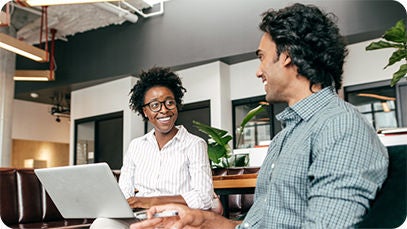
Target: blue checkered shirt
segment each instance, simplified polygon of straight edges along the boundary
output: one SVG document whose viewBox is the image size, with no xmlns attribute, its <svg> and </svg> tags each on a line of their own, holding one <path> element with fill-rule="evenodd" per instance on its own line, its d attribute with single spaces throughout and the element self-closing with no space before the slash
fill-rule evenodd
<svg viewBox="0 0 407 229">
<path fill-rule="evenodd" d="M 372 127 L 355 108 L 338 97 L 330 86 L 304 99 L 277 115 L 277 119 L 283 123 L 283 130 L 273 138 L 258 176 L 255 194 L 255 201 L 242 224 L 236 228 L 343 228 L 354 227 L 362 218 L 369 206 L 369 200 L 373 199 L 387 176 L 388 158 L 387 150 L 380 141 Z"/>
</svg>

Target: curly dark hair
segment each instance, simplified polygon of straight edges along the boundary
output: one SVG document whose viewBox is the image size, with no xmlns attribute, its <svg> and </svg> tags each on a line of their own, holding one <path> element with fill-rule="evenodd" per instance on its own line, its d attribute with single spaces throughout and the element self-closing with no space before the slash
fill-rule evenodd
<svg viewBox="0 0 407 229">
<path fill-rule="evenodd" d="M 287 52 L 291 59 L 293 64 L 298 67 L 298 73 L 311 81 L 310 90 L 314 84 L 321 84 L 322 88 L 333 86 L 337 91 L 341 88 L 344 59 L 348 53 L 344 39 L 339 33 L 339 30 L 335 23 L 336 16 L 332 14 L 325 14 L 315 6 L 299 4 L 295 4 L 277 11 L 269 10 L 262 14 L 262 20 L 259 27 L 262 31 L 270 34 L 277 47 L 277 56 L 279 57 L 282 52 Z"/>
<path fill-rule="evenodd" d="M 142 115 L 144 121 L 147 121 L 148 119 L 144 114 L 143 109 L 145 94 L 150 88 L 157 86 L 162 86 L 167 88 L 171 90 L 174 95 L 178 111 L 182 105 L 182 98 L 186 90 L 182 85 L 181 80 L 178 75 L 173 72 L 168 68 L 157 67 L 153 67 L 147 71 L 143 71 L 137 76 L 139 79 L 130 92 L 131 96 L 129 101 L 129 105 L 130 109 Z"/>
</svg>

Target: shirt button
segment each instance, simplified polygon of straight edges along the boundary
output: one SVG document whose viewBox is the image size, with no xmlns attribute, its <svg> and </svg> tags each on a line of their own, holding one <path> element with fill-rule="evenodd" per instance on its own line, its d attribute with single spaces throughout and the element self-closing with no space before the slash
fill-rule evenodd
<svg viewBox="0 0 407 229">
<path fill-rule="evenodd" d="M 272 163 L 271 168 L 272 169 L 274 169 L 275 165 L 276 164 Z"/>
<path fill-rule="evenodd" d="M 243 229 L 250 229 L 251 227 L 248 223 L 244 223 L 242 226 Z"/>
</svg>

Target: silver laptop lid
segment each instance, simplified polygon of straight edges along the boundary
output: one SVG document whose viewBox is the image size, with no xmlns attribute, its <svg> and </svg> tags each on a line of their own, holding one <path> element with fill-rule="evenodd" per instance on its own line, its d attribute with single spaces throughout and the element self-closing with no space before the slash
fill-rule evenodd
<svg viewBox="0 0 407 229">
<path fill-rule="evenodd" d="M 64 218 L 95 218 L 99 217 L 114 218 L 134 218 L 134 215 L 123 194 L 120 189 L 118 184 L 109 166 L 105 163 L 90 164 L 37 169 L 34 170 L 37 176 L 47 192 Z"/>
</svg>

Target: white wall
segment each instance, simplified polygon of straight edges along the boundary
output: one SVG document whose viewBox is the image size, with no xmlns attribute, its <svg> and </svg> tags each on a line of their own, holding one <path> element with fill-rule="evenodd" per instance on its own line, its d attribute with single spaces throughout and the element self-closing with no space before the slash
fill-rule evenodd
<svg viewBox="0 0 407 229">
<path fill-rule="evenodd" d="M 141 117 L 137 115 L 129 109 L 129 93 L 136 79 L 130 76 L 128 77 L 79 90 L 73 91 L 71 95 L 71 120 L 73 120 L 71 124 L 70 151 L 70 163 L 73 164 L 74 140 L 74 120 L 106 114 L 116 112 L 123 111 L 123 152 L 126 151 L 130 141 L 135 137 L 140 136 L 144 133 L 144 124 Z"/>
<path fill-rule="evenodd" d="M 398 70 L 401 64 L 402 63 L 397 63 L 384 69 L 388 62 L 388 60 L 394 50 L 395 49 L 389 49 L 366 51 L 364 48 L 374 41 L 380 40 L 378 39 L 353 44 L 348 46 L 349 53 L 345 60 L 343 78 L 343 86 L 348 86 L 391 79 L 394 72 Z M 258 59 L 232 65 L 230 66 L 231 84 L 231 100 L 262 95 L 266 94 L 260 79 L 257 79 L 255 73 L 259 64 Z"/>
<path fill-rule="evenodd" d="M 231 100 L 233 100 L 251 97 L 262 95 L 265 95 L 264 87 L 262 81 L 256 77 L 256 72 L 258 68 L 259 64 L 259 59 L 254 59 L 256 60 L 252 60 L 236 64 L 230 66 L 231 83 L 230 88 L 230 94 Z"/>
<path fill-rule="evenodd" d="M 183 85 L 187 91 L 184 96 L 183 101 L 184 104 L 196 102 L 209 99 L 211 102 L 211 125 L 221 128 L 220 120 L 217 109 L 220 103 L 219 101 L 220 87 L 219 82 L 220 78 L 220 74 L 219 70 L 220 62 L 212 63 L 179 71 L 177 73 L 180 77 L 182 81 Z"/>
<path fill-rule="evenodd" d="M 56 117 L 50 114 L 51 105 L 20 100 L 14 100 L 13 111 L 12 135 L 12 139 L 32 140 L 37 141 L 43 141 L 61 143 L 69 143 L 69 129 L 70 123 L 69 119 L 65 118 L 61 118 L 61 122 L 56 122 Z"/>
<path fill-rule="evenodd" d="M 347 86 L 391 79 L 394 72 L 398 70 L 400 66 L 400 63 L 397 63 L 384 69 L 383 69 L 387 64 L 390 57 L 392 53 L 395 49 L 390 48 L 386 49 L 367 51 L 364 49 L 373 41 L 378 41 L 379 39 L 362 42 L 354 44 L 348 46 L 349 54 L 344 65 L 343 86 Z"/>
<path fill-rule="evenodd" d="M 233 133 L 232 126 L 233 126 L 232 119 L 232 104 L 230 96 L 231 83 L 230 66 L 221 62 L 220 65 L 220 93 L 219 116 L 221 121 L 220 123 L 223 129 L 227 130 L 230 132 L 228 133 Z M 232 141 L 229 143 L 232 144 Z"/>
<path fill-rule="evenodd" d="M 221 62 L 217 61 L 212 63 L 179 71 L 177 73 L 180 77 L 184 86 L 187 90 L 184 97 L 184 104 L 200 101 L 207 100 L 209 99 L 211 104 L 211 124 L 212 126 L 230 131 L 232 124 L 230 120 L 231 114 L 232 115 L 229 88 L 230 80 L 229 66 Z"/>
</svg>

